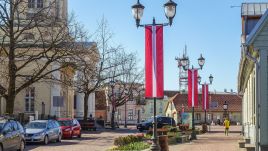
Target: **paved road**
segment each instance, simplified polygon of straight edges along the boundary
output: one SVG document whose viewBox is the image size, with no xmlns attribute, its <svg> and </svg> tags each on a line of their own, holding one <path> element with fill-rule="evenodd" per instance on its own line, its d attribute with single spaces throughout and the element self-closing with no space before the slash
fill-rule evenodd
<svg viewBox="0 0 268 151">
<path fill-rule="evenodd" d="M 225 136 L 223 126 L 211 126 L 211 132 L 209 133 L 204 134 L 200 135 L 197 136 L 198 139 L 193 141 L 189 143 L 177 145 L 169 146 L 170 151 L 239 151 L 238 142 L 238 140 L 242 137 L 239 132 L 241 131 L 241 126 L 231 126 L 230 128 L 230 132 L 229 136 Z"/>
<path fill-rule="evenodd" d="M 75 138 L 71 140 L 64 140 L 63 139 L 61 143 L 53 143 L 53 142 L 45 146 L 46 145 L 38 144 L 30 144 L 26 146 L 26 151 L 104 151 L 113 146 L 113 142 L 114 138 L 121 136 L 132 134 L 137 132 L 137 130 L 133 129 L 119 129 L 115 131 L 107 130 L 108 129 L 104 129 L 96 132 L 87 132 L 83 134 L 82 133 L 82 138 Z"/>
</svg>

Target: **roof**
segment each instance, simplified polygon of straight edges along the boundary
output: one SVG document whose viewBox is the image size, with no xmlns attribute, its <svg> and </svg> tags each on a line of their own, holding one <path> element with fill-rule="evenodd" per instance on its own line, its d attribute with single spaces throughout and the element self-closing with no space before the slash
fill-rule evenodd
<svg viewBox="0 0 268 151">
<path fill-rule="evenodd" d="M 266 11 L 268 7 L 268 3 L 242 3 L 241 10 L 241 16 L 259 16 L 263 15 Z"/>
<path fill-rule="evenodd" d="M 95 102 L 96 100 L 95 109 L 98 110 L 106 110 L 106 100 L 105 91 L 103 90 L 99 91 L 95 91 Z"/>
<path fill-rule="evenodd" d="M 210 108 L 209 107 L 208 111 L 223 111 L 223 104 L 226 102 L 228 105 L 228 111 L 233 112 L 241 112 L 242 110 L 242 97 L 235 94 L 209 94 L 209 98 Z M 177 93 L 175 96 L 170 99 L 170 101 L 173 101 L 177 111 L 181 111 L 183 106 L 184 106 L 184 111 L 188 112 L 193 110 L 192 109 L 191 106 L 189 109 L 188 104 L 188 94 L 183 94 Z M 195 108 L 195 111 L 199 111 L 201 112 L 203 111 L 202 107 L 201 96 L 203 95 L 199 94 L 198 99 L 198 107 Z M 210 107 L 214 104 L 210 102 L 216 102 L 217 106 L 215 106 L 212 108 Z"/>
<path fill-rule="evenodd" d="M 165 90 L 164 93 L 164 95 L 168 97 L 168 98 L 172 97 L 177 93 L 180 91 L 167 90 Z"/>
<path fill-rule="evenodd" d="M 260 32 L 265 26 L 268 20 L 268 11 L 265 12 L 265 13 L 258 22 L 252 30 L 249 35 L 246 39 L 246 45 L 248 45 L 252 44 L 255 39 Z"/>
</svg>

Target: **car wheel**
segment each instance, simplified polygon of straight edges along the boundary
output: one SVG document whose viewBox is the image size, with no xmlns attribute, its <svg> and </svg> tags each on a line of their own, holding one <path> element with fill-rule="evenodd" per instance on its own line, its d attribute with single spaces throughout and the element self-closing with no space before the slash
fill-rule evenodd
<svg viewBox="0 0 268 151">
<path fill-rule="evenodd" d="M 44 143 L 43 141 L 44 145 L 46 145 L 50 142 L 49 141 L 47 134 L 44 138 Z"/>
<path fill-rule="evenodd" d="M 82 135 L 80 130 L 80 135 L 79 133 L 78 138 L 81 138 L 81 134 Z"/>
<path fill-rule="evenodd" d="M 25 148 L 25 144 L 23 140 L 22 140 L 20 144 L 19 149 L 16 151 L 23 151 Z"/>
<path fill-rule="evenodd" d="M 61 142 L 62 135 L 60 133 L 57 140 L 57 142 Z"/>
</svg>

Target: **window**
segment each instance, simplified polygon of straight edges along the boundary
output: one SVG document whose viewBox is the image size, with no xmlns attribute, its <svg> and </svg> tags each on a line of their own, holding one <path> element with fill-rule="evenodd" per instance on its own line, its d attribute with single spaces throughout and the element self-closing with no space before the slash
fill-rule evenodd
<svg viewBox="0 0 268 151">
<path fill-rule="evenodd" d="M 37 8 L 43 8 L 43 0 L 37 0 Z"/>
<path fill-rule="evenodd" d="M 25 102 L 25 111 L 28 112 L 34 112 L 34 102 L 35 92 L 35 88 L 33 87 L 29 88 L 26 89 Z"/>
<path fill-rule="evenodd" d="M 200 113 L 196 113 L 196 120 L 201 120 L 201 114 Z"/>
<path fill-rule="evenodd" d="M 28 8 L 35 8 L 35 0 L 28 0 Z"/>
<path fill-rule="evenodd" d="M 128 114 L 128 120 L 133 120 L 133 109 L 129 109 Z"/>
<path fill-rule="evenodd" d="M 163 108 L 163 104 L 164 103 L 160 102 L 159 109 L 159 113 L 162 113 Z"/>
<path fill-rule="evenodd" d="M 145 113 L 145 109 L 143 107 L 142 109 L 142 113 Z"/>
<path fill-rule="evenodd" d="M 24 39 L 28 41 L 29 40 L 34 40 L 34 34 L 30 33 L 25 33 L 24 35 Z"/>
<path fill-rule="evenodd" d="M 153 113 L 153 103 L 151 101 L 150 106 L 150 113 Z"/>
<path fill-rule="evenodd" d="M 14 131 L 13 130 L 11 123 L 7 123 L 4 128 L 3 131 L 7 133 Z"/>
</svg>

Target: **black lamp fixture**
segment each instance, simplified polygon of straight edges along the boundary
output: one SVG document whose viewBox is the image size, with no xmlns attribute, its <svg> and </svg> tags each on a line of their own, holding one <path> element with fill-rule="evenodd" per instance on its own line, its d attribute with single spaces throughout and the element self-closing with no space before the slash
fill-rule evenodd
<svg viewBox="0 0 268 151">
<path fill-rule="evenodd" d="M 198 78 L 198 82 L 200 85 L 201 81 L 201 76 L 199 74 L 197 78 Z"/>
<path fill-rule="evenodd" d="M 142 18 L 144 10 L 145 7 L 141 4 L 139 0 L 137 2 L 137 4 L 133 5 L 132 8 L 132 13 L 136 21 L 136 26 L 139 27 L 141 18 Z"/>
<path fill-rule="evenodd" d="M 176 14 L 176 10 L 177 4 L 171 0 L 168 1 L 168 2 L 164 4 L 165 15 L 166 17 L 169 21 L 168 25 L 169 24 L 171 26 L 173 21 L 173 17 L 174 18 Z M 145 7 L 141 4 L 139 0 L 137 0 L 137 3 L 136 4 L 132 6 L 132 13 L 136 21 L 136 26 L 139 27 L 140 25 L 140 21 L 143 16 L 144 10 Z"/>
<path fill-rule="evenodd" d="M 211 73 L 209 77 L 210 84 L 212 84 L 214 78 Z"/>
<path fill-rule="evenodd" d="M 173 17 L 174 18 L 176 14 L 176 10 L 177 4 L 171 0 L 168 1 L 168 2 L 164 4 L 166 18 L 169 20 L 169 25 L 171 26 L 173 21 Z"/>
<path fill-rule="evenodd" d="M 223 108 L 225 111 L 228 110 L 228 105 L 226 101 L 225 102 L 223 105 Z"/>
<path fill-rule="evenodd" d="M 205 63 L 205 59 L 202 55 L 202 53 L 198 59 L 198 63 L 201 69 L 202 69 Z"/>
</svg>

